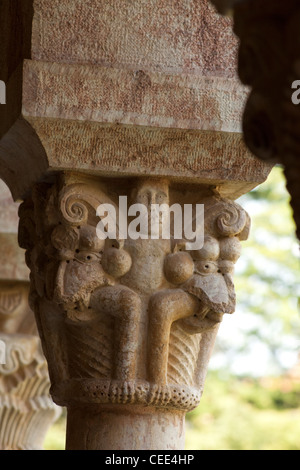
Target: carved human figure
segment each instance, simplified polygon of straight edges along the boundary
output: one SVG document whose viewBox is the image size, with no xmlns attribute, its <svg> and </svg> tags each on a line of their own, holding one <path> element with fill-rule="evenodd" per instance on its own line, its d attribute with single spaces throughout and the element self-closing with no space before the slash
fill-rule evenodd
<svg viewBox="0 0 300 470">
<path fill-rule="evenodd" d="M 140 300 L 137 294 L 125 286 L 119 285 L 118 280 L 131 268 L 131 257 L 121 246 L 117 240 L 105 241 L 98 238 L 95 227 L 86 225 L 77 230 L 78 238 L 72 246 L 66 246 L 64 241 L 63 253 L 60 249 L 61 256 L 67 254 L 67 259 L 62 259 L 59 266 L 55 286 L 55 300 L 62 305 L 66 313 L 65 324 L 68 345 L 69 365 L 69 373 L 74 377 L 82 376 L 93 377 L 106 376 L 119 381 L 129 381 L 135 379 L 136 367 L 136 346 L 138 342 L 138 334 L 140 310 Z M 102 357 L 97 344 L 104 339 L 106 327 L 110 331 L 114 345 L 110 364 Z M 54 246 L 60 247 L 62 230 L 70 230 L 74 232 L 75 228 L 64 228 L 58 226 L 51 237 Z M 64 237 L 64 240 L 72 238 L 74 242 L 75 237 Z M 107 343 L 106 348 L 112 350 Z M 82 357 L 84 353 L 86 360 Z"/>
<path fill-rule="evenodd" d="M 203 247 L 197 251 L 187 252 L 176 249 L 167 256 L 165 262 L 165 276 L 175 287 L 156 292 L 149 301 L 148 362 L 149 382 L 163 385 L 167 385 L 167 378 L 170 334 L 172 323 L 177 322 L 189 334 L 203 333 L 222 321 L 224 313 L 233 313 L 235 308 L 235 296 L 232 276 L 234 265 L 240 254 L 240 239 L 244 239 L 248 234 L 249 219 L 241 207 L 232 202 L 211 199 L 208 210 L 205 231 L 206 235 Z M 184 246 L 184 240 L 181 244 L 181 250 Z M 234 215 L 234 220 L 229 219 Z M 225 218 L 224 222 L 220 217 Z"/>
<path fill-rule="evenodd" d="M 138 182 L 136 186 L 131 193 L 131 207 L 135 204 L 142 204 L 146 208 L 148 217 L 147 224 L 148 232 L 144 234 L 147 238 L 146 239 L 140 238 L 135 240 L 129 237 L 125 243 L 126 250 L 130 253 L 132 260 L 132 266 L 130 270 L 122 279 L 122 283 L 133 289 L 142 296 L 146 297 L 162 287 L 166 287 L 168 284 L 165 279 L 163 271 L 164 260 L 166 255 L 171 252 L 171 243 L 170 239 L 162 239 L 161 232 L 163 221 L 163 215 L 159 219 L 158 229 L 156 234 L 151 233 L 151 209 L 152 205 L 169 204 L 169 183 L 165 180 L 158 180 L 149 178 Z"/>
</svg>

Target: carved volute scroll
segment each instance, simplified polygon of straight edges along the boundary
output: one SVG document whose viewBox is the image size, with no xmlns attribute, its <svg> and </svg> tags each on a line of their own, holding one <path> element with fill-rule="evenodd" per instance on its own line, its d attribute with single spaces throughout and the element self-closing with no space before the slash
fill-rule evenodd
<svg viewBox="0 0 300 470">
<path fill-rule="evenodd" d="M 248 216 L 240 206 L 231 200 L 223 199 L 216 191 L 209 188 L 176 187 L 165 180 L 149 179 L 134 181 L 95 179 L 67 174 L 52 184 L 36 185 L 31 197 L 20 208 L 20 245 L 27 250 L 26 257 L 31 273 L 31 305 L 35 312 L 44 352 L 48 361 L 52 385 L 51 390 L 55 403 L 68 406 L 81 403 L 108 404 L 136 404 L 188 411 L 199 404 L 207 364 L 218 328 L 224 314 L 235 312 L 235 295 L 232 277 L 234 265 L 240 254 L 240 241 L 247 238 L 250 224 Z M 97 233 L 97 206 L 110 203 L 118 212 L 119 196 L 128 196 L 128 205 L 139 203 L 149 208 L 151 204 L 204 204 L 204 246 L 193 251 L 187 249 L 187 240 L 170 238 L 123 238 L 119 225 L 115 239 L 100 240 Z"/>
</svg>

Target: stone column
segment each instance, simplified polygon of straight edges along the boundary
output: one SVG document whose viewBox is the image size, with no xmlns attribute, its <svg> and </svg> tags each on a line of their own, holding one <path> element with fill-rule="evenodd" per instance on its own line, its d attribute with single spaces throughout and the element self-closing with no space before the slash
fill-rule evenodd
<svg viewBox="0 0 300 470">
<path fill-rule="evenodd" d="M 24 29 L 30 36 L 31 48 L 20 50 L 20 67 L 23 77 L 21 98 L 10 115 L 13 122 L 0 142 L 0 170 L 15 198 L 21 198 L 19 243 L 26 251 L 26 260 L 31 272 L 31 303 L 48 363 L 53 401 L 68 408 L 67 449 L 179 449 L 184 447 L 184 415 L 199 404 L 209 360 L 222 316 L 234 312 L 235 298 L 232 278 L 234 265 L 240 254 L 240 241 L 247 239 L 250 224 L 248 215 L 234 200 L 265 180 L 272 166 L 258 161 L 247 152 L 241 138 L 239 122 L 246 92 L 234 77 L 236 44 L 228 19 L 220 21 L 206 0 L 197 2 L 141 1 L 100 0 L 96 2 L 41 0 L 23 12 Z M 132 238 L 123 234 L 138 225 L 133 211 L 125 218 L 121 206 L 126 199 L 128 205 L 141 204 L 148 210 L 152 204 L 176 205 L 176 221 L 184 223 L 184 205 L 193 207 L 187 221 L 196 221 L 195 205 L 204 204 L 204 246 L 189 250 L 189 233 L 162 238 L 163 218 L 154 238 L 150 236 L 148 215 L 138 219 L 143 236 Z M 99 238 L 100 218 L 107 219 L 103 204 L 113 208 L 119 222 L 115 233 L 105 240 Z M 17 87 L 12 74 L 7 82 Z"/>
<path fill-rule="evenodd" d="M 8 188 L 0 180 L 0 203 L 1 209 L 0 222 L 0 340 L 3 347 L 3 359 L 0 363 L 0 450 L 42 450 L 46 434 L 52 424 L 60 415 L 61 409 L 53 403 L 49 393 L 50 384 L 47 363 L 41 348 L 33 313 L 28 304 L 29 286 L 29 270 L 25 263 L 24 252 L 18 245 L 17 238 L 18 212 L 18 205 L 13 203 Z"/>
</svg>

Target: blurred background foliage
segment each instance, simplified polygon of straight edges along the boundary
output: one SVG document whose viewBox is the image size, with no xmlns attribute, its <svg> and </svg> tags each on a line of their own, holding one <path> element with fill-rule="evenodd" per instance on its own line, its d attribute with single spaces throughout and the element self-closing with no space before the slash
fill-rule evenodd
<svg viewBox="0 0 300 470">
<path fill-rule="evenodd" d="M 235 282 L 237 297 L 237 307 L 234 315 L 226 315 L 221 325 L 214 352 L 210 364 L 203 396 L 197 409 L 187 415 L 186 424 L 186 450 L 300 450 L 300 323 L 299 308 L 300 288 L 299 245 L 294 234 L 295 230 L 282 168 L 277 165 L 272 171 L 267 181 L 237 201 L 247 210 L 252 220 L 252 227 L 249 240 L 243 243 L 242 255 L 236 266 Z M 49 431 L 45 443 L 45 449 L 64 449 L 65 433 L 65 412 Z"/>
<path fill-rule="evenodd" d="M 236 265 L 235 276 L 235 283 L 237 298 L 237 305 L 235 315 L 225 315 L 220 329 L 211 367 L 229 370 L 234 374 L 259 376 L 280 374 L 296 363 L 300 349 L 300 322 L 299 309 L 300 287 L 299 244 L 295 236 L 295 227 L 282 168 L 277 165 L 272 171 L 267 181 L 237 201 L 247 210 L 251 218 L 252 224 L 249 240 L 242 243 L 242 254 Z"/>
<path fill-rule="evenodd" d="M 208 373 L 204 394 L 198 408 L 187 415 L 186 426 L 186 450 L 300 450 L 300 385 L 299 378 L 284 377 L 257 379 L 242 379 L 235 376 L 222 376 L 216 371 Z"/>
</svg>

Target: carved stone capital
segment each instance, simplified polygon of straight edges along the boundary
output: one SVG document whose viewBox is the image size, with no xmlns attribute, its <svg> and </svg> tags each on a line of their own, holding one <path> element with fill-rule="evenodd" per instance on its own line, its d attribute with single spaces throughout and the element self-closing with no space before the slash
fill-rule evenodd
<svg viewBox="0 0 300 470">
<path fill-rule="evenodd" d="M 61 410 L 53 402 L 49 394 L 49 377 L 47 363 L 41 349 L 40 339 L 37 334 L 33 313 L 28 306 L 28 293 L 29 287 L 28 282 L 22 282 L 2 281 L 0 285 L 0 340 L 4 346 L 4 359 L 0 365 L 0 450 L 37 450 L 42 449 L 47 431 L 54 421 L 59 417 Z"/>
<path fill-rule="evenodd" d="M 201 396 L 207 365 L 218 328 L 224 314 L 234 312 L 235 298 L 232 276 L 235 263 L 240 254 L 240 240 L 246 239 L 249 231 L 249 217 L 238 204 L 222 197 L 209 187 L 176 187 L 165 180 L 111 181 L 66 175 L 53 184 L 36 186 L 31 198 L 20 207 L 20 245 L 27 250 L 26 258 L 31 271 L 31 304 L 35 311 L 45 354 L 49 365 L 53 397 L 56 403 L 70 407 L 80 404 L 126 404 L 187 411 L 197 406 Z M 163 204 L 204 204 L 204 245 L 199 250 L 187 251 L 187 239 L 132 239 L 98 239 L 97 228 L 100 218 L 95 214 L 99 205 L 111 203 L 118 214 L 120 196 L 127 196 L 130 204 L 141 203 L 150 208 L 150 203 Z"/>
</svg>

